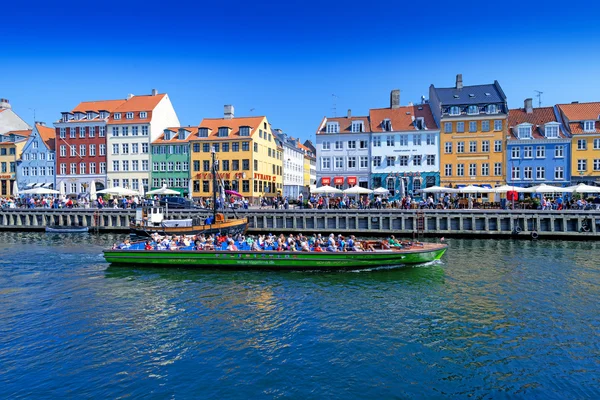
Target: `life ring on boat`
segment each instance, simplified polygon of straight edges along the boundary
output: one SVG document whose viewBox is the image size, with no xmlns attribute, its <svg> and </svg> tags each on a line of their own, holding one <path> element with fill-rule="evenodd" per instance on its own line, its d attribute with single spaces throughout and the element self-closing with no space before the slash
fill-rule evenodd
<svg viewBox="0 0 600 400">
<path fill-rule="evenodd" d="M 537 232 L 536 231 L 532 231 L 534 232 L 531 232 L 531 236 L 533 240 L 538 239 L 538 235 L 539 236 Z"/>
<path fill-rule="evenodd" d="M 518 234 L 518 232 L 519 234 L 522 230 L 520 226 L 516 226 L 514 229 L 514 232 Z"/>
</svg>

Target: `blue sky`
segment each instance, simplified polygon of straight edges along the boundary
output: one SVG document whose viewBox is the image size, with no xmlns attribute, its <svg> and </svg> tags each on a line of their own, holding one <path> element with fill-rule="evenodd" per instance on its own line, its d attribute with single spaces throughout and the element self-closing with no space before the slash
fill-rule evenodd
<svg viewBox="0 0 600 400">
<path fill-rule="evenodd" d="M 3 4 L 0 88 L 0 97 L 9 98 L 14 110 L 31 124 L 35 108 L 36 119 L 51 123 L 82 101 L 121 98 L 130 94 L 146 94 L 153 88 L 168 93 L 183 125 L 196 125 L 205 117 L 221 117 L 224 104 L 234 104 L 237 116 L 266 115 L 274 126 L 303 139 L 312 138 L 323 116 L 334 116 L 334 99 L 338 117 L 351 109 L 354 115 L 366 115 L 369 108 L 388 106 L 390 89 L 401 88 L 401 104 L 418 101 L 432 83 L 439 87 L 453 86 L 456 73 L 462 73 L 465 85 L 499 81 L 507 95 L 511 109 L 522 105 L 524 97 L 534 97 L 536 89 L 542 91 L 543 106 L 563 102 L 600 100 L 600 24 L 596 23 L 600 4 L 530 2 L 503 1 L 494 10 L 481 3 L 471 7 L 468 2 L 344 1 L 299 1 L 159 2 L 116 2 L 108 0 L 93 6 L 80 2 L 41 3 Z"/>
</svg>

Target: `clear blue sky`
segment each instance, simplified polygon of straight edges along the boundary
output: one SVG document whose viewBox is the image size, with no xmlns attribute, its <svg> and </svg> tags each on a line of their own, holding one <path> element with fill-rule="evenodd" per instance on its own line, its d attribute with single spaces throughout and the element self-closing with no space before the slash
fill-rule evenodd
<svg viewBox="0 0 600 400">
<path fill-rule="evenodd" d="M 390 89 L 400 88 L 402 105 L 428 94 L 428 86 L 452 87 L 456 73 L 463 73 L 464 85 L 500 82 L 513 108 L 521 106 L 524 98 L 535 96 L 534 90 L 543 90 L 542 104 L 600 100 L 600 2 L 502 1 L 494 9 L 486 8 L 485 2 L 437 2 L 373 1 L 356 3 L 349 1 L 294 1 L 164 2 L 110 1 L 95 3 L 63 1 L 58 3 L 12 2 L 2 4 L 2 28 L 0 96 L 10 100 L 14 110 L 31 124 L 35 108 L 37 120 L 53 122 L 81 101 L 123 98 L 129 93 L 144 94 L 155 88 L 168 93 L 183 125 L 196 125 L 205 117 L 221 117 L 224 104 L 234 104 L 237 115 L 266 115 L 274 126 L 303 139 L 312 138 L 323 116 L 333 116 L 333 93 L 336 97 L 337 115 L 345 115 L 349 107 L 355 115 L 366 115 L 369 108 L 388 106 Z"/>
</svg>

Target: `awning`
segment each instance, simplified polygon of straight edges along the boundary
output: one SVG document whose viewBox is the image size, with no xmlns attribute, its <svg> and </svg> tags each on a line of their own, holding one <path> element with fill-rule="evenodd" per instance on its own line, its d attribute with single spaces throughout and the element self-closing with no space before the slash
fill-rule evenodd
<svg viewBox="0 0 600 400">
<path fill-rule="evenodd" d="M 492 186 L 488 184 L 483 184 L 479 186 L 483 187 L 481 188 L 485 188 L 492 189 Z"/>
<path fill-rule="evenodd" d="M 334 177 L 334 184 L 337 185 L 343 185 L 344 182 L 344 178 L 342 177 Z"/>
<path fill-rule="evenodd" d="M 321 180 L 322 186 L 329 185 L 330 185 L 331 182 L 331 178 L 329 177 L 322 177 Z"/>
<path fill-rule="evenodd" d="M 357 178 L 354 176 L 349 176 L 351 177 L 347 177 L 347 181 L 348 185 L 353 186 L 357 184 Z"/>
<path fill-rule="evenodd" d="M 459 188 L 457 189 L 465 187 L 468 185 L 460 184 L 455 186 L 457 187 L 455 188 Z"/>
</svg>

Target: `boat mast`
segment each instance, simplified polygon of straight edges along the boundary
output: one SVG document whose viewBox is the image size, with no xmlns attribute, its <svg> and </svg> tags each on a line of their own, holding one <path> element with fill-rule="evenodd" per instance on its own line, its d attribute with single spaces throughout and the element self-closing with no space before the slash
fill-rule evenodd
<svg viewBox="0 0 600 400">
<path fill-rule="evenodd" d="M 211 149 L 212 163 L 213 185 L 213 224 L 216 223 L 216 219 L 217 207 L 216 203 L 217 183 L 217 175 L 216 158 L 216 154 L 215 149 L 213 146 Z"/>
</svg>

